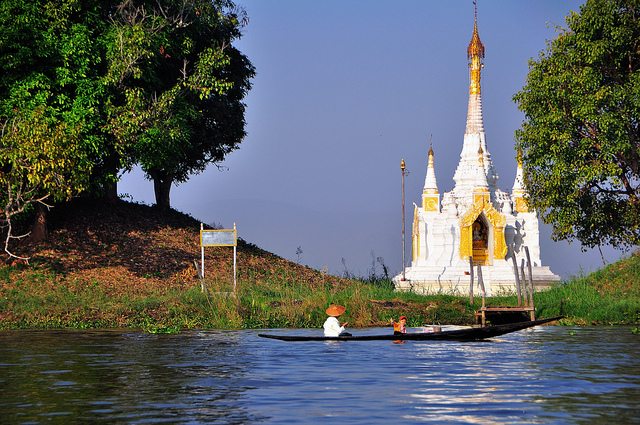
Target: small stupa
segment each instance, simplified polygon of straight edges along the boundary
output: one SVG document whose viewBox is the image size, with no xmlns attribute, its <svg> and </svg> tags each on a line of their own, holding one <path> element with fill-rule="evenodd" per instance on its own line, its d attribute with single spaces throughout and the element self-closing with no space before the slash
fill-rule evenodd
<svg viewBox="0 0 640 425">
<path fill-rule="evenodd" d="M 531 277 L 537 290 L 561 279 L 547 267 L 542 265 L 540 258 L 539 225 L 537 214 L 528 208 L 522 181 L 522 165 L 519 158 L 515 179 L 511 193 L 500 190 L 497 186 L 498 180 L 487 145 L 484 131 L 480 83 L 485 49 L 478 32 L 477 9 L 474 8 L 474 25 L 471 40 L 467 49 L 470 79 L 467 119 L 460 159 L 453 178 L 455 185 L 453 189 L 440 195 L 435 174 L 435 156 L 432 146 L 428 152 L 427 170 L 422 195 L 422 206 L 414 205 L 411 265 L 393 279 L 397 289 L 425 293 L 469 294 L 469 284 L 470 256 L 474 265 L 481 265 L 486 295 L 494 295 L 516 292 L 516 284 L 512 256 L 520 266 L 527 246 L 532 267 Z"/>
</svg>

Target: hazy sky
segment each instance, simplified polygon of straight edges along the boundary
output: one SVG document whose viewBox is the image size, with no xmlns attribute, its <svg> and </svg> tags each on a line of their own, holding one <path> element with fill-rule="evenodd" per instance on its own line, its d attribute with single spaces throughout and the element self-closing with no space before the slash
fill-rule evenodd
<svg viewBox="0 0 640 425">
<path fill-rule="evenodd" d="M 473 29 L 473 5 L 471 0 L 424 1 L 326 0 L 236 0 L 248 13 L 250 22 L 237 46 L 250 58 L 258 71 L 247 99 L 247 137 L 222 165 L 229 168 L 223 172 L 213 167 L 172 190 L 172 206 L 206 223 L 230 228 L 236 221 L 240 237 L 276 254 L 336 274 L 369 275 L 373 259 L 381 256 L 393 275 L 401 271 L 401 178 L 399 164 L 403 157 L 410 172 L 406 179 L 407 260 L 410 256 L 410 227 L 414 202 L 419 203 L 426 170 L 427 150 L 432 136 L 437 181 L 441 193 L 453 189 L 453 176 L 462 147 L 468 96 L 468 73 L 466 51 Z M 479 0 L 478 27 L 486 52 L 482 81 L 483 112 L 488 148 L 499 176 L 498 187 L 510 192 L 515 176 L 514 132 L 523 119 L 511 97 L 524 85 L 530 59 L 538 56 L 571 9 L 577 11 L 582 1 L 536 0 Z M 548 226 L 541 226 L 541 261 L 564 278 L 593 270 L 603 264 L 599 251 L 581 252 L 579 243 L 552 242 Z M 136 171 L 124 177 L 119 192 L 129 194 L 135 201 L 153 203 L 153 186 Z M 618 258 L 621 253 L 603 248 L 608 261 Z"/>
</svg>

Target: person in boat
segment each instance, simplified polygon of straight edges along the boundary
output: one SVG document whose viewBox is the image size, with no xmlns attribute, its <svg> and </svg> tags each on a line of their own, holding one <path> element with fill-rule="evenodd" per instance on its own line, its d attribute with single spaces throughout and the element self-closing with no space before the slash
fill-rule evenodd
<svg viewBox="0 0 640 425">
<path fill-rule="evenodd" d="M 393 325 L 394 331 L 394 335 L 398 335 L 405 334 L 406 332 L 406 324 L 407 320 L 406 316 L 400 316 L 398 323 L 397 321 L 396 323 L 394 319 L 391 319 L 391 324 Z"/>
<path fill-rule="evenodd" d="M 348 324 L 348 322 L 340 323 L 338 319 L 346 310 L 345 306 L 331 304 L 326 310 L 326 314 L 329 316 L 326 320 L 323 325 L 324 331 L 324 335 L 328 337 L 347 336 L 351 336 L 351 333 L 345 332 L 345 328 Z"/>
</svg>

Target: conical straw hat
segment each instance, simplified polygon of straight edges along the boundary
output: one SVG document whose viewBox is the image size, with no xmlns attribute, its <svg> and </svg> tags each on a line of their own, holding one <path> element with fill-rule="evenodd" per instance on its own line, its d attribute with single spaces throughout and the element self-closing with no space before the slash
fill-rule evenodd
<svg viewBox="0 0 640 425">
<path fill-rule="evenodd" d="M 346 310 L 345 306 L 331 304 L 326 310 L 326 314 L 329 316 L 337 317 L 343 314 Z"/>
</svg>

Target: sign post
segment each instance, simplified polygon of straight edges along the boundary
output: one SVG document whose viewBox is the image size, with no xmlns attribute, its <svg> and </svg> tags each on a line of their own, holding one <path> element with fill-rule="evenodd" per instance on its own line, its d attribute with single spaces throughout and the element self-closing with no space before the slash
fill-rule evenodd
<svg viewBox="0 0 640 425">
<path fill-rule="evenodd" d="M 201 277 L 204 278 L 205 274 L 204 248 L 207 246 L 233 246 L 233 292 L 236 293 L 236 288 L 237 274 L 236 270 L 237 242 L 237 233 L 236 224 L 233 225 L 233 229 L 227 229 L 203 230 L 203 224 L 201 223 L 200 235 L 201 249 Z"/>
</svg>

